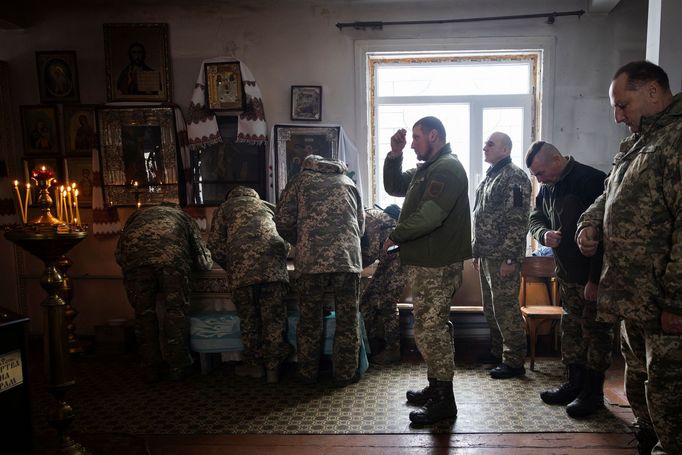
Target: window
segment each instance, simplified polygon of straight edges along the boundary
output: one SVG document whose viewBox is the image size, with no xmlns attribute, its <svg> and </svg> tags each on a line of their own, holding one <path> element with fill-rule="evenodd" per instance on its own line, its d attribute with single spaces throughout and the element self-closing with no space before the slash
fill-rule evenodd
<svg viewBox="0 0 682 455">
<path fill-rule="evenodd" d="M 392 203 L 402 204 L 402 198 L 390 197 L 383 188 L 383 162 L 390 149 L 390 138 L 398 128 L 408 128 L 408 143 L 405 150 L 403 169 L 415 166 L 417 161 L 410 148 L 410 129 L 417 120 L 428 115 L 436 116 L 444 122 L 448 141 L 467 172 L 469 179 L 469 195 L 472 203 L 475 190 L 489 165 L 484 162 L 482 148 L 485 141 L 492 132 L 501 131 L 509 134 L 513 142 L 512 161 L 525 170 L 523 159 L 527 148 L 537 135 L 535 125 L 539 107 L 537 99 L 541 50 L 503 53 L 454 53 L 450 54 L 404 53 L 368 53 L 368 106 L 371 122 L 369 154 L 372 172 L 371 188 L 375 203 L 382 207 Z"/>
</svg>

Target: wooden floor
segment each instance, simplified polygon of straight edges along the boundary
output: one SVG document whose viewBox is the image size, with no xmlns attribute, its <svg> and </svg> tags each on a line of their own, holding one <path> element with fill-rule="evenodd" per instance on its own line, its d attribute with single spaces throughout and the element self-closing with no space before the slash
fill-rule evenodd
<svg viewBox="0 0 682 455">
<path fill-rule="evenodd" d="M 152 455 L 209 455 L 228 454 L 251 455 L 261 454 L 276 455 L 345 455 L 460 454 L 472 454 L 587 455 L 636 454 L 635 442 L 632 434 L 585 433 L 492 433 L 488 434 L 452 434 L 370 435 L 202 435 L 180 436 L 144 436 L 147 452 Z M 618 356 L 607 374 L 605 393 L 609 410 L 628 424 L 632 421 L 632 415 L 623 391 L 623 360 Z"/>
<path fill-rule="evenodd" d="M 522 433 L 428 434 L 413 434 L 359 435 L 137 435 L 120 435 L 120 441 L 112 439 L 112 435 L 72 435 L 93 453 L 119 455 L 212 455 L 225 454 L 248 455 L 262 454 L 275 455 L 338 455 L 355 454 L 359 455 L 446 454 L 472 454 L 587 455 L 636 454 L 636 443 L 632 434 L 592 433 Z M 623 361 L 621 355 L 614 355 L 614 363 L 606 375 L 605 394 L 608 410 L 628 424 L 632 422 L 633 416 L 623 391 Z M 37 453 L 58 453 L 57 449 L 51 450 L 56 441 L 53 437 L 48 441 L 36 441 Z M 474 356 L 481 352 L 476 349 L 463 349 L 458 351 L 458 355 Z M 536 362 L 542 362 L 544 358 L 538 358 Z"/>
<path fill-rule="evenodd" d="M 631 435 L 622 435 L 587 433 L 560 433 L 556 434 L 483 434 L 395 435 L 364 435 L 342 436 L 338 435 L 282 436 L 249 435 L 245 436 L 219 436 L 147 437 L 147 446 L 150 454 L 181 455 L 209 455 L 228 454 L 251 455 L 261 454 L 294 455 L 323 454 L 342 455 L 453 454 L 574 454 L 589 455 L 636 454 Z"/>
</svg>

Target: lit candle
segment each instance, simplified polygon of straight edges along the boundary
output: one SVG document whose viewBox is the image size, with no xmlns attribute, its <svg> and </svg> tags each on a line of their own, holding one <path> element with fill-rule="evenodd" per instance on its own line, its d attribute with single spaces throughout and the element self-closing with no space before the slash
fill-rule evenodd
<svg viewBox="0 0 682 455">
<path fill-rule="evenodd" d="M 67 199 L 69 214 L 68 216 L 69 220 L 69 225 L 73 221 L 74 215 L 73 215 L 72 198 L 72 190 L 70 186 L 68 186 L 67 189 Z"/>
<path fill-rule="evenodd" d="M 62 194 L 59 190 L 59 188 L 55 187 L 54 192 L 54 207 L 57 212 L 57 218 L 62 219 Z"/>
<path fill-rule="evenodd" d="M 64 187 L 65 186 L 61 185 L 59 191 L 60 216 L 60 218 L 64 223 L 66 220 L 65 206 L 64 195 Z"/>
<path fill-rule="evenodd" d="M 80 220 L 81 220 L 79 212 L 78 199 L 79 192 L 77 188 L 74 191 L 74 201 L 76 212 L 76 219 L 74 220 L 80 228 L 81 224 Z"/>
<path fill-rule="evenodd" d="M 26 186 L 26 190 L 25 201 L 23 210 L 24 210 L 23 215 L 23 219 L 24 225 L 27 221 L 27 215 L 29 203 L 30 193 L 31 184 L 27 182 Z"/>
<path fill-rule="evenodd" d="M 61 199 L 62 206 L 62 210 L 61 210 L 63 217 L 63 222 L 67 224 L 69 224 L 69 215 L 67 207 L 67 200 L 66 196 L 67 192 L 66 190 L 62 190 L 61 193 L 62 201 Z"/>
<path fill-rule="evenodd" d="M 24 210 L 23 203 L 18 186 L 19 183 L 17 179 L 14 182 L 14 188 L 16 193 L 20 211 L 20 215 L 23 223 L 25 224 L 26 222 L 24 215 Z"/>
</svg>

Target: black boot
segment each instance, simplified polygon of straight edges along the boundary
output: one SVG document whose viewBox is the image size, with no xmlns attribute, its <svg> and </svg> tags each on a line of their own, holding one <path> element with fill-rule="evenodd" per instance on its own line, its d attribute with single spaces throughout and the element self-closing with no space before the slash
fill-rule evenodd
<svg viewBox="0 0 682 455">
<path fill-rule="evenodd" d="M 578 364 L 570 364 L 568 367 L 568 382 L 561 385 L 560 387 L 542 392 L 540 396 L 543 402 L 552 405 L 567 405 L 577 398 L 581 391 L 584 382 L 585 370 L 584 365 Z"/>
<path fill-rule="evenodd" d="M 654 447 L 658 442 L 658 437 L 653 429 L 647 426 L 636 424 L 634 426 L 634 434 L 636 438 L 638 443 L 637 447 L 639 455 L 650 455 Z"/>
<path fill-rule="evenodd" d="M 457 416 L 457 407 L 455 401 L 453 390 L 453 385 L 452 381 L 436 381 L 435 386 L 428 401 L 419 409 L 411 412 L 409 415 L 410 421 L 418 425 L 427 425 L 432 424 L 444 419 L 453 418 Z"/>
<path fill-rule="evenodd" d="M 421 390 L 408 390 L 406 393 L 407 403 L 418 406 L 423 406 L 428 400 L 437 382 L 435 378 L 428 378 L 429 385 Z"/>
<path fill-rule="evenodd" d="M 583 388 L 578 397 L 567 406 L 566 411 L 570 417 L 577 418 L 589 416 L 604 406 L 603 383 L 604 385 L 604 373 L 588 368 L 585 370 L 585 379 Z"/>
</svg>

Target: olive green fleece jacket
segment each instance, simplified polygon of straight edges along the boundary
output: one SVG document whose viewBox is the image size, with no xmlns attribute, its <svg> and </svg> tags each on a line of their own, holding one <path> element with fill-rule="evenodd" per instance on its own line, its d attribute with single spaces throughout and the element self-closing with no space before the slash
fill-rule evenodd
<svg viewBox="0 0 682 455">
<path fill-rule="evenodd" d="M 384 162 L 384 187 L 391 196 L 405 197 L 398 225 L 389 237 L 400 246 L 400 259 L 402 264 L 430 267 L 441 267 L 472 257 L 471 246 L 471 226 L 468 193 L 468 182 L 465 170 L 455 155 L 451 153 L 450 145 L 447 144 L 429 160 L 410 170 L 402 171 L 402 156 L 395 158 L 387 157 Z"/>
</svg>

